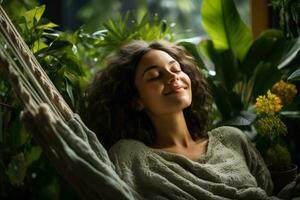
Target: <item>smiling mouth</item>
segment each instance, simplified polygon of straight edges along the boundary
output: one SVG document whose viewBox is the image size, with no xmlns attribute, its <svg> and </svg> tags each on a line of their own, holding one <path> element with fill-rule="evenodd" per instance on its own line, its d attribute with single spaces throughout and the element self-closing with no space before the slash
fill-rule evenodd
<svg viewBox="0 0 300 200">
<path fill-rule="evenodd" d="M 175 87 L 173 88 L 169 91 L 164 94 L 164 96 L 171 95 L 172 94 L 176 94 L 182 92 L 188 88 L 183 86 L 177 86 L 179 87 Z"/>
</svg>

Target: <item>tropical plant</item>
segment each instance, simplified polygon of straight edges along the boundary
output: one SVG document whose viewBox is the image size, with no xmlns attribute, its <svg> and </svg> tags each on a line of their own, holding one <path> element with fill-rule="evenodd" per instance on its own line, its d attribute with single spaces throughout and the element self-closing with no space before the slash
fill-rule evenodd
<svg viewBox="0 0 300 200">
<path fill-rule="evenodd" d="M 76 32 L 77 36 L 77 45 L 79 53 L 84 62 L 88 64 L 90 68 L 96 67 L 103 68 L 105 65 L 105 59 L 108 55 L 119 47 L 133 40 L 141 40 L 150 41 L 162 39 L 172 41 L 174 37 L 173 30 L 173 25 L 166 22 L 166 20 L 159 20 L 158 16 L 154 16 L 153 20 L 148 18 L 150 17 L 146 14 L 139 20 L 129 16 L 132 15 L 128 12 L 122 17 L 119 13 L 117 20 L 110 19 L 103 23 L 105 29 L 97 31 L 91 34 L 85 31 L 84 27 L 80 29 Z M 133 18 L 132 21 L 128 19 Z"/>
<path fill-rule="evenodd" d="M 296 0 L 297 1 L 291 0 L 271 0 L 270 2 L 272 6 L 273 10 L 273 18 L 274 18 L 273 22 L 278 24 L 273 24 L 283 30 L 287 38 L 299 37 L 300 35 L 300 2 Z"/>
<path fill-rule="evenodd" d="M 95 30 L 102 29 L 103 22 L 110 19 L 117 20 L 118 16 L 114 13 L 119 13 L 125 14 L 128 10 L 136 15 L 132 16 L 128 20 L 140 21 L 147 12 L 152 16 L 148 19 L 150 20 L 154 18 L 153 16 L 158 17 L 160 22 L 163 19 L 167 19 L 175 23 L 172 24 L 176 25 L 174 28 L 177 34 L 188 36 L 193 36 L 197 32 L 201 32 L 201 27 L 196 24 L 200 21 L 200 14 L 197 8 L 201 1 L 202 0 L 187 0 L 183 1 L 179 0 L 167 1 L 169 2 L 163 1 L 129 0 L 113 0 L 109 1 L 103 0 L 86 0 L 83 5 L 80 9 L 78 13 L 78 17 L 84 22 L 86 30 L 90 32 Z"/>
<path fill-rule="evenodd" d="M 300 69 L 295 70 L 288 78 L 288 81 L 292 81 L 290 82 L 295 81 L 299 81 L 300 79 Z"/>
<path fill-rule="evenodd" d="M 300 49 L 300 37 L 289 41 L 285 37 L 281 30 L 268 29 L 257 38 L 253 39 L 250 29 L 242 21 L 232 0 L 204 0 L 201 9 L 203 26 L 210 39 L 203 40 L 198 44 L 191 44 L 185 45 L 192 54 L 197 54 L 196 59 L 204 58 L 204 63 L 208 66 L 213 66 L 212 68 L 206 67 L 208 78 L 215 101 L 216 106 L 219 112 L 219 117 L 218 124 L 225 124 L 237 126 L 250 126 L 254 121 L 256 116 L 253 107 L 255 99 L 260 95 L 264 94 L 273 84 L 281 78 L 282 74 L 281 70 L 294 59 Z"/>
<path fill-rule="evenodd" d="M 3 7 L 5 7 L 5 9 L 8 15 L 11 16 L 15 17 L 20 16 L 20 15 L 28 10 L 32 9 L 37 6 L 39 5 L 38 0 L 28 0 L 24 1 L 14 0 L 2 0 L 0 2 Z"/>
</svg>

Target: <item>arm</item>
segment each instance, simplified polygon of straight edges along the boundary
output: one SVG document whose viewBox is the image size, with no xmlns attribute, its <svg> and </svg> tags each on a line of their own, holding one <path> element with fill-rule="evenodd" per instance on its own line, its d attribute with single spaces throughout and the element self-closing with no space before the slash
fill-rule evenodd
<svg viewBox="0 0 300 200">
<path fill-rule="evenodd" d="M 270 194 L 271 196 L 273 189 L 273 184 L 270 173 L 266 166 L 264 161 L 260 154 L 256 148 L 248 139 L 249 138 L 245 138 L 246 145 L 243 147 L 246 147 L 245 151 L 244 151 L 246 155 L 246 160 L 250 171 L 252 175 L 256 178 L 258 186 L 265 190 L 269 196 Z"/>
<path fill-rule="evenodd" d="M 97 139 L 93 132 L 87 129 L 78 116 L 76 116 L 70 120 L 67 124 L 53 116 L 47 105 L 43 104 L 35 111 L 26 111 L 22 116 L 26 126 L 32 133 L 34 137 L 41 146 L 46 154 L 58 171 L 69 183 L 81 199 L 133 199 L 131 190 L 119 177 L 114 170 L 114 168 L 108 157 L 107 153 Z"/>
<path fill-rule="evenodd" d="M 232 146 L 237 151 L 241 154 L 242 157 L 244 157 L 246 163 L 251 174 L 255 177 L 258 187 L 259 187 L 266 191 L 267 195 L 272 195 L 273 185 L 270 174 L 260 154 L 256 148 L 251 142 L 247 136 L 239 129 L 232 127 L 223 127 L 222 130 L 226 133 L 222 134 L 224 135 L 224 139 L 222 140 L 226 140 L 225 144 Z"/>
</svg>

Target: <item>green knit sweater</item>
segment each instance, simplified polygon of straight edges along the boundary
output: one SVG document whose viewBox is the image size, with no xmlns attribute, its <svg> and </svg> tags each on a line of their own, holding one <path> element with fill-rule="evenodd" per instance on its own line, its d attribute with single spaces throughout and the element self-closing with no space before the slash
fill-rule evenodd
<svg viewBox="0 0 300 200">
<path fill-rule="evenodd" d="M 272 191 L 272 183 L 269 172 L 266 167 L 261 157 L 253 145 L 244 134 L 238 129 L 231 127 L 220 127 L 208 132 L 209 139 L 207 152 L 200 157 L 197 161 L 193 161 L 182 155 L 151 148 L 141 142 L 134 140 L 121 140 L 114 145 L 109 151 L 109 155 L 115 166 L 115 170 L 119 175 L 133 190 L 137 199 L 172 199 L 199 200 L 203 199 L 207 200 L 212 199 L 247 199 L 251 200 L 270 199 L 278 199 L 275 197 L 269 197 Z"/>
</svg>

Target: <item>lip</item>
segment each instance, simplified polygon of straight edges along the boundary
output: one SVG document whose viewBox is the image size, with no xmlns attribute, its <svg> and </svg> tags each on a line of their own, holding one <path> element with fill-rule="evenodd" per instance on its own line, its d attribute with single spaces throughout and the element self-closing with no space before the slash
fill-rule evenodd
<svg viewBox="0 0 300 200">
<path fill-rule="evenodd" d="M 174 85 L 176 86 L 172 86 L 168 91 L 164 93 L 165 96 L 173 94 L 176 94 L 181 92 L 185 90 L 186 89 L 188 88 L 182 85 Z"/>
</svg>

